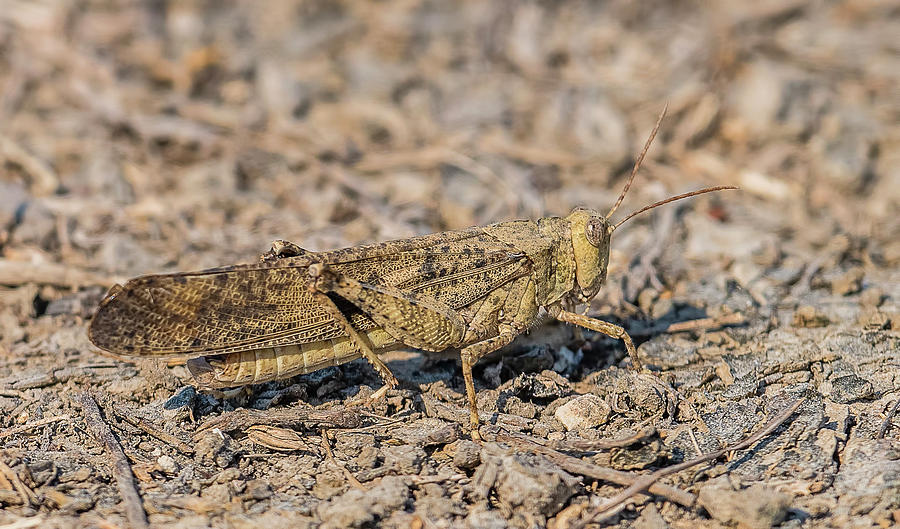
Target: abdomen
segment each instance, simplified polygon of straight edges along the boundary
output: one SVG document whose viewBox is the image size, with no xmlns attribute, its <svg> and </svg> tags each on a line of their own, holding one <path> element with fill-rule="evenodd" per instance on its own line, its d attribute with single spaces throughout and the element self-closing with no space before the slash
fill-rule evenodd
<svg viewBox="0 0 900 529">
<path fill-rule="evenodd" d="M 348 336 L 341 336 L 320 341 L 276 347 L 271 347 L 213 356 L 207 356 L 188 360 L 187 366 L 192 375 L 201 387 L 212 388 L 222 388 L 273 381 L 313 372 L 326 367 L 335 366 L 354 360 L 362 356 L 361 352 Z M 397 345 L 397 341 L 385 331 L 379 328 L 375 328 L 359 333 L 366 336 L 374 350 L 385 350 Z"/>
</svg>

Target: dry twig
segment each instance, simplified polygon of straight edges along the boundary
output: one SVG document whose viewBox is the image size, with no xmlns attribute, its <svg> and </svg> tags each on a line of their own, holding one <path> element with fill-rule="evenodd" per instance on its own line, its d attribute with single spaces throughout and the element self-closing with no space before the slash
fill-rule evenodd
<svg viewBox="0 0 900 529">
<path fill-rule="evenodd" d="M 265 425 L 255 425 L 246 429 L 245 432 L 249 440 L 255 444 L 277 451 L 288 452 L 286 451 L 308 450 L 309 446 L 301 435 L 290 429 Z"/>
<path fill-rule="evenodd" d="M 136 528 L 148 528 L 149 525 L 131 468 L 127 458 L 107 423 L 103 419 L 95 399 L 87 392 L 83 392 L 78 395 L 78 399 L 81 404 L 86 425 L 98 442 L 102 445 L 113 461 L 113 471 L 125 509 L 126 515 L 130 526 Z"/>
<path fill-rule="evenodd" d="M 0 529 L 30 529 L 39 525 L 44 522 L 44 515 L 38 515 L 31 517 L 21 518 L 11 523 L 0 526 Z"/>
<path fill-rule="evenodd" d="M 583 439 L 552 441 L 548 441 L 540 438 L 527 436 L 523 434 L 512 433 L 506 434 L 518 439 L 531 442 L 554 450 L 565 451 L 571 451 L 590 452 L 617 448 L 626 447 L 653 436 L 656 434 L 656 429 L 651 426 L 639 431 L 632 435 L 618 439 L 599 439 L 595 440 Z"/>
<path fill-rule="evenodd" d="M 0 460 L 0 473 L 5 478 L 21 497 L 25 505 L 37 506 L 39 503 L 37 496 L 19 477 L 16 472 L 1 459 Z"/>
<path fill-rule="evenodd" d="M 340 469 L 351 484 L 355 487 L 364 491 L 368 490 L 344 465 L 337 461 L 333 454 L 327 435 L 327 430 L 323 429 L 321 434 L 322 446 L 329 461 Z"/>
<path fill-rule="evenodd" d="M 198 428 L 194 435 L 195 438 L 206 431 L 214 428 L 223 431 L 229 431 L 244 430 L 254 425 L 261 424 L 275 426 L 296 427 L 308 423 L 324 424 L 336 428 L 358 428 L 361 424 L 361 416 L 359 412 L 349 408 L 345 408 L 333 410 L 317 410 L 309 408 L 293 407 L 295 408 L 262 410 L 248 409 L 238 409 L 207 420 Z"/>
<path fill-rule="evenodd" d="M 670 333 L 690 331 L 704 330 L 712 328 L 716 328 L 728 325 L 736 325 L 744 322 L 744 317 L 740 312 L 714 318 L 706 318 L 674 323 L 668 326 L 665 332 Z"/>
<path fill-rule="evenodd" d="M 118 417 L 148 434 L 173 447 L 183 454 L 194 454 L 194 449 L 185 442 L 173 435 L 166 432 L 152 421 L 145 418 L 130 415 L 114 408 L 114 411 Z"/>
<path fill-rule="evenodd" d="M 637 482 L 639 476 L 586 462 L 578 458 L 566 455 L 547 447 L 539 445 L 523 435 L 503 432 L 497 434 L 496 441 L 515 445 L 532 452 L 540 454 L 567 471 L 594 479 L 624 485 L 631 485 Z M 652 484 L 648 489 L 650 493 L 663 497 L 670 501 L 685 506 L 692 506 L 695 500 L 694 495 L 674 487 L 661 484 Z"/>
<path fill-rule="evenodd" d="M 0 439 L 6 438 L 15 434 L 27 431 L 34 428 L 60 421 L 67 421 L 71 418 L 67 415 L 62 415 L 58 416 L 48 417 L 37 421 L 16 427 L 11 428 L 4 431 L 0 432 Z"/>
<path fill-rule="evenodd" d="M 111 286 L 117 282 L 118 278 L 107 276 L 100 276 L 68 266 L 55 263 L 35 263 L 0 259 L 0 284 L 15 286 L 31 283 L 42 285 L 50 285 L 73 288 L 77 288 L 92 285 Z"/>
<path fill-rule="evenodd" d="M 659 334 L 706 330 L 713 329 L 730 325 L 738 325 L 744 323 L 745 319 L 743 315 L 739 313 L 734 313 L 723 316 L 697 319 L 674 323 L 666 325 L 652 326 L 646 329 L 640 329 L 629 332 L 633 336 L 651 336 Z"/>
<path fill-rule="evenodd" d="M 897 401 L 893 406 L 883 421 L 876 438 L 879 439 L 883 439 L 885 436 L 892 423 L 893 418 L 897 413 L 900 408 L 900 397 Z"/>
<path fill-rule="evenodd" d="M 0 142 L 0 160 L 13 163 L 22 168 L 29 178 L 29 188 L 34 196 L 44 196 L 52 194 L 59 186 L 59 180 L 53 169 L 47 162 L 32 154 L 19 144 L 7 137 L 1 137 Z"/>
<path fill-rule="evenodd" d="M 716 451 L 710 452 L 688 461 L 661 469 L 638 479 L 630 486 L 595 509 L 586 517 L 573 525 L 573 529 L 581 529 L 589 524 L 601 521 L 621 511 L 633 496 L 646 490 L 662 478 L 710 460 L 716 459 L 730 452 L 747 448 L 775 430 L 789 418 L 790 418 L 806 399 L 802 398 L 796 401 L 779 414 L 758 432 L 743 440 Z"/>
</svg>

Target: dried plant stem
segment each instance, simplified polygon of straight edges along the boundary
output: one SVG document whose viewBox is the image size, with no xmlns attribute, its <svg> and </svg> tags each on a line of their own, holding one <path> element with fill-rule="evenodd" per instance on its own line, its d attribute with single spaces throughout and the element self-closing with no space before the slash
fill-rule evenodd
<svg viewBox="0 0 900 529">
<path fill-rule="evenodd" d="M 355 487 L 364 491 L 368 490 L 345 466 L 336 460 L 332 451 L 327 435 L 327 430 L 323 429 L 321 435 L 322 443 L 321 443 L 327 459 L 341 470 L 349 482 Z"/>
<path fill-rule="evenodd" d="M 18 493 L 25 505 L 37 506 L 39 503 L 37 496 L 19 477 L 1 458 L 0 461 L 0 474 L 4 479 L 4 486 L 8 482 L 13 489 Z"/>
<path fill-rule="evenodd" d="M 251 426 L 261 424 L 272 426 L 293 427 L 298 427 L 308 423 L 320 424 L 335 428 L 358 428 L 362 423 L 362 418 L 359 412 L 351 408 L 343 408 L 332 410 L 318 410 L 306 407 L 290 407 L 292 408 L 261 410 L 249 409 L 238 409 L 207 420 L 195 431 L 194 438 L 198 437 L 206 431 L 216 428 L 222 431 L 230 431 L 245 430 Z"/>
<path fill-rule="evenodd" d="M 71 418 L 67 415 L 61 415 L 59 416 L 47 417 L 31 423 L 8 429 L 4 431 L 0 432 L 0 439 L 6 438 L 15 434 L 23 432 L 49 424 L 60 421 L 67 421 Z"/>
<path fill-rule="evenodd" d="M 643 429 L 631 435 L 617 439 L 598 439 L 594 440 L 586 439 L 582 439 L 559 441 L 549 441 L 539 438 L 514 433 L 504 434 L 520 440 L 531 442 L 554 450 L 565 451 L 571 451 L 590 452 L 617 448 L 629 446 L 643 440 L 651 437 L 656 434 L 656 429 L 651 426 Z"/>
<path fill-rule="evenodd" d="M 525 450 L 540 454 L 567 471 L 594 479 L 622 485 L 630 485 L 636 483 L 640 476 L 634 474 L 616 470 L 586 462 L 578 458 L 563 454 L 553 449 L 538 444 L 528 439 L 524 436 L 506 433 L 499 433 L 496 437 L 496 441 L 515 445 Z M 651 493 L 665 498 L 670 501 L 685 506 L 692 506 L 695 500 L 693 495 L 678 488 L 660 484 L 652 484 L 646 489 Z"/>
<path fill-rule="evenodd" d="M 633 336 L 650 336 L 665 333 L 673 333 L 714 329 L 730 325 L 738 325 L 745 322 L 745 317 L 740 313 L 734 313 L 723 316 L 697 319 L 674 323 L 666 325 L 652 326 L 646 329 L 633 331 L 629 334 Z"/>
<path fill-rule="evenodd" d="M 0 284 L 4 285 L 17 286 L 32 283 L 43 285 L 50 285 L 75 288 L 92 285 L 110 286 L 116 283 L 120 278 L 96 275 L 86 271 L 55 263 L 35 263 L 0 259 Z"/>
<path fill-rule="evenodd" d="M 740 312 L 714 318 L 706 318 L 674 323 L 670 325 L 666 328 L 666 332 L 670 333 L 690 331 L 701 330 L 720 327 L 722 326 L 739 324 L 744 322 L 744 317 Z"/>
<path fill-rule="evenodd" d="M 109 426 L 104 420 L 95 399 L 87 392 L 81 392 L 77 398 L 81 404 L 87 428 L 106 451 L 112 459 L 112 468 L 125 509 L 125 513 L 129 523 L 130 527 L 141 529 L 149 527 L 147 516 L 141 500 L 130 464 L 119 443 L 114 436 Z"/>
<path fill-rule="evenodd" d="M 118 417 L 148 434 L 173 447 L 183 454 L 194 454 L 194 449 L 186 443 L 174 435 L 167 433 L 152 421 L 144 418 L 131 415 L 121 410 L 113 408 Z"/>
<path fill-rule="evenodd" d="M 704 454 L 686 462 L 664 468 L 638 479 L 630 486 L 598 507 L 582 520 L 573 525 L 573 529 L 581 529 L 589 524 L 598 522 L 619 512 L 633 496 L 646 490 L 664 477 L 720 457 L 730 452 L 747 448 L 772 432 L 792 416 L 805 400 L 801 398 L 790 405 L 767 424 L 763 429 L 741 441 L 728 446 L 722 449 Z"/>
<path fill-rule="evenodd" d="M 888 413 L 883 422 L 881 426 L 877 435 L 877 439 L 883 439 L 891 425 L 893 418 L 897 413 L 900 408 L 900 398 L 898 398 L 894 405 Z"/>
<path fill-rule="evenodd" d="M 43 514 L 31 517 L 21 518 L 11 523 L 3 525 L 0 525 L 0 529 L 30 529 L 38 526 L 43 523 L 45 518 Z"/>
</svg>

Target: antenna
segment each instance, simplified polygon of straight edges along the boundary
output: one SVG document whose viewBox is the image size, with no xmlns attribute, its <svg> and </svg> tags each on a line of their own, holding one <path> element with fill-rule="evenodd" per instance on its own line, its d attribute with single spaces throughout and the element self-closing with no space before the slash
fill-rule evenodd
<svg viewBox="0 0 900 529">
<path fill-rule="evenodd" d="M 667 112 L 668 106 L 668 102 L 667 102 L 658 119 L 649 137 L 646 142 L 644 147 L 637 160 L 633 168 L 629 178 L 622 192 L 614 205 L 606 215 L 606 219 L 609 219 L 623 201 L 639 169 L 641 164 L 653 141 L 660 127 L 661 123 Z"/>
<path fill-rule="evenodd" d="M 644 207 L 630 214 L 613 226 L 610 230 L 611 233 L 613 231 L 626 221 L 637 215 L 646 211 L 662 205 L 682 199 L 698 195 L 716 191 L 732 189 L 740 189 L 736 186 L 725 185 L 707 188 L 674 196 Z"/>
</svg>

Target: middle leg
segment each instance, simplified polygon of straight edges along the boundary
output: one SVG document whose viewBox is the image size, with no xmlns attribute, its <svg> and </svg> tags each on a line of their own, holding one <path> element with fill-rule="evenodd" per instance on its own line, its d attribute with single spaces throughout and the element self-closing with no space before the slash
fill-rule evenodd
<svg viewBox="0 0 900 529">
<path fill-rule="evenodd" d="M 461 350 L 461 361 L 469 408 L 471 435 L 474 441 L 480 440 L 479 426 L 480 422 L 477 407 L 477 402 L 472 371 L 472 367 L 484 356 L 509 344 L 535 321 L 538 311 L 535 293 L 536 288 L 532 276 L 524 276 L 493 292 L 485 300 L 470 322 L 470 332 L 481 326 L 490 326 L 491 320 L 496 321 L 497 335 L 475 342 Z M 474 335 L 467 338 L 477 339 Z"/>
<path fill-rule="evenodd" d="M 472 369 L 479 359 L 511 343 L 517 334 L 512 328 L 506 327 L 498 336 L 467 346 L 460 351 L 461 364 L 466 390 L 470 415 L 470 426 L 472 439 L 478 441 L 480 437 L 479 429 L 480 421 L 477 408 L 477 398 L 475 390 Z"/>
</svg>

